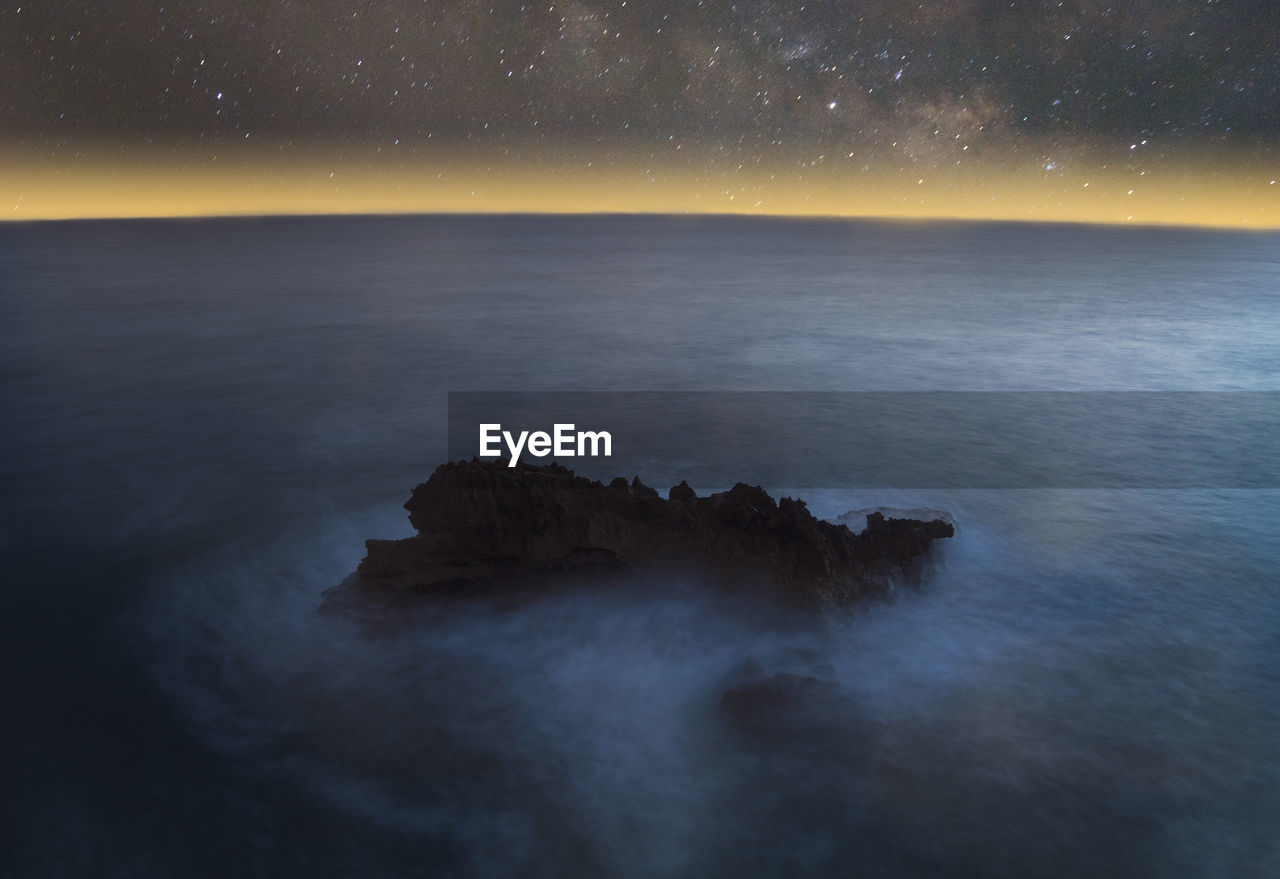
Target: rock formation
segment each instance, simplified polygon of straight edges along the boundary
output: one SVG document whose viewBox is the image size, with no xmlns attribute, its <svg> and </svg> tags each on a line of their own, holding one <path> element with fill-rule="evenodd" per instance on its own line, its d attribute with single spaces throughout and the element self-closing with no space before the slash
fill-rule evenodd
<svg viewBox="0 0 1280 879">
<path fill-rule="evenodd" d="M 934 539 L 954 536 L 953 525 L 939 519 L 928 522 L 868 515 L 862 533 L 815 518 L 800 499 L 775 502 L 762 488 L 739 483 L 728 491 L 700 498 L 685 482 L 671 489 L 666 499 L 640 481 L 617 478 L 607 485 L 581 477 L 559 465 L 508 467 L 505 461 L 474 460 L 441 465 L 425 483 L 417 486 L 405 506 L 418 535 L 400 540 L 367 540 L 367 555 L 339 590 L 346 598 L 370 590 L 398 593 L 473 594 L 546 572 L 594 566 L 666 566 L 706 573 L 726 587 L 760 587 L 791 604 L 839 604 L 887 590 L 891 577 L 908 570 Z"/>
</svg>

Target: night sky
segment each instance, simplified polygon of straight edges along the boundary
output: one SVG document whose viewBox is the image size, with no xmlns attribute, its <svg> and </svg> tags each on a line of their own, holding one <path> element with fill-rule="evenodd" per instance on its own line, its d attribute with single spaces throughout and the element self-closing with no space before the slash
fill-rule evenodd
<svg viewBox="0 0 1280 879">
<path fill-rule="evenodd" d="M 38 2 L 7 5 L 0 14 L 4 192 L 15 216 L 377 210 L 679 210 L 1203 222 L 1280 224 L 1275 148 L 1280 131 L 1280 14 L 1271 3 L 1228 0 L 849 2 L 406 2 Z"/>
</svg>

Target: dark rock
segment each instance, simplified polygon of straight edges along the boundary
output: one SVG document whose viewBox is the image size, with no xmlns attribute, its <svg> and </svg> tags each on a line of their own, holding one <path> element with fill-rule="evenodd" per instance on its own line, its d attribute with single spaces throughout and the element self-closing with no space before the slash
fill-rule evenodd
<svg viewBox="0 0 1280 879">
<path fill-rule="evenodd" d="M 788 742 L 797 740 L 800 736 L 814 736 L 821 739 L 830 733 L 846 736 L 858 726 L 856 706 L 851 697 L 837 684 L 808 675 L 783 673 L 726 690 L 721 699 L 721 708 L 740 728 L 758 738 Z"/>
<path fill-rule="evenodd" d="M 930 508 L 914 508 L 908 509 L 888 507 L 872 507 L 847 512 L 836 518 L 836 522 L 854 525 L 862 525 L 868 515 L 878 512 L 887 518 L 914 519 L 926 521 L 938 519 L 954 526 L 955 522 L 952 514 L 947 511 Z"/>
<path fill-rule="evenodd" d="M 781 673 L 731 687 L 724 692 L 718 706 L 729 736 L 725 741 L 761 757 L 780 769 L 782 777 L 794 780 L 798 774 L 810 775 L 811 791 L 806 797 L 809 806 L 823 797 L 822 790 L 834 795 L 834 802 L 844 801 L 851 787 L 866 778 L 892 733 L 881 720 L 864 709 L 852 693 L 836 682 L 805 674 Z"/>
<path fill-rule="evenodd" d="M 680 484 L 671 488 L 668 495 L 669 499 L 675 501 L 691 501 L 696 499 L 696 492 L 688 485 L 687 481 L 682 481 Z"/>
<path fill-rule="evenodd" d="M 424 484 L 417 486 L 405 506 L 418 536 L 397 540 L 367 540 L 367 556 L 343 585 L 345 591 L 370 589 L 474 594 L 482 583 L 584 567 L 655 564 L 705 570 L 726 585 L 761 587 L 794 604 L 839 604 L 887 589 L 890 576 L 901 573 L 937 539 L 954 535 L 948 522 L 887 519 L 877 513 L 867 516 L 867 528 L 860 533 L 815 518 L 802 501 L 785 498 L 778 504 L 760 487 L 738 484 L 728 491 L 701 498 L 684 482 L 670 490 L 668 501 L 636 478 L 630 483 L 617 477 L 607 487 L 555 464 L 540 466 L 476 460 L 441 465 Z"/>
</svg>

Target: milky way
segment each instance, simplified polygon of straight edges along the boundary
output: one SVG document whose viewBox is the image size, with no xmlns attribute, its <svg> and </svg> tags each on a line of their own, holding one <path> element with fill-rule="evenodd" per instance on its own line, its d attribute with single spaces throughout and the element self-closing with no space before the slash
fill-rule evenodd
<svg viewBox="0 0 1280 879">
<path fill-rule="evenodd" d="M 350 171 L 355 164 L 457 170 L 458 153 L 538 174 L 601 161 L 689 193 L 691 185 L 777 210 L 791 182 L 839 174 L 915 183 L 943 174 L 949 182 L 1010 173 L 1085 189 L 1080 172 L 1154 171 L 1190 164 L 1198 175 L 1248 164 L 1251 186 L 1268 187 L 1280 120 L 1280 17 L 1264 2 L 1030 2 L 983 0 L 936 2 L 582 2 L 220 2 L 202 4 L 35 2 L 0 11 L 4 144 L 23 166 L 67 167 L 108 157 L 129 166 L 166 150 L 201 168 L 218 159 L 261 166 L 264 150 L 314 170 Z M 695 182 L 674 183 L 671 167 Z"/>
</svg>

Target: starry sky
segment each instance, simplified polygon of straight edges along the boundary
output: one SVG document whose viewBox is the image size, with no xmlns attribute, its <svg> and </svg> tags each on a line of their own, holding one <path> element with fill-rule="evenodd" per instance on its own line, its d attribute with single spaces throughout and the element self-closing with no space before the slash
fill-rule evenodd
<svg viewBox="0 0 1280 879">
<path fill-rule="evenodd" d="M 1279 225 L 1280 9 L 1259 0 L 960 0 L 843 2 L 580 0 L 492 3 L 467 0 L 108 2 L 35 1 L 0 8 L 0 168 L 14 217 L 48 216 L 402 210 L 651 210 L 936 216 Z"/>
</svg>

